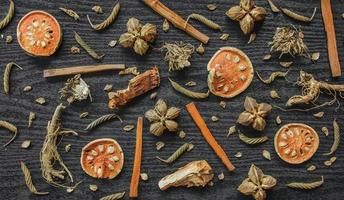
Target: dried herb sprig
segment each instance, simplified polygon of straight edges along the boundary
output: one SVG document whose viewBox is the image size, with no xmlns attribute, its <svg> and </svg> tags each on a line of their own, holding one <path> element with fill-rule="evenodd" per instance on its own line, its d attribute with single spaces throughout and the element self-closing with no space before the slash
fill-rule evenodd
<svg viewBox="0 0 344 200">
<path fill-rule="evenodd" d="M 17 64 L 13 62 L 11 62 L 7 64 L 5 69 L 3 77 L 3 82 L 4 92 L 7 96 L 9 94 L 10 84 L 10 79 L 11 71 L 14 65 L 15 66 L 22 70 L 24 69 L 22 68 Z"/>
<path fill-rule="evenodd" d="M 74 37 L 77 43 L 94 59 L 97 60 L 101 60 L 105 55 L 106 54 L 102 54 L 100 55 L 95 52 L 81 37 L 78 33 L 74 31 Z"/>
<path fill-rule="evenodd" d="M 69 16 L 73 18 L 75 18 L 73 19 L 77 21 L 80 20 L 80 16 L 74 11 L 73 10 L 62 7 L 59 8 L 59 9 Z"/>
<path fill-rule="evenodd" d="M 330 155 L 334 153 L 337 149 L 339 145 L 340 141 L 340 129 L 339 125 L 336 120 L 335 118 L 333 121 L 333 123 L 334 137 L 334 141 L 331 148 L 330 152 L 322 154 L 325 155 Z"/>
<path fill-rule="evenodd" d="M 173 88 L 177 91 L 189 97 L 199 99 L 207 98 L 209 95 L 209 89 L 207 93 L 194 92 L 183 87 L 181 85 L 174 81 L 169 78 L 169 80 Z"/>
<path fill-rule="evenodd" d="M 189 143 L 186 143 L 184 144 L 177 149 L 168 159 L 163 159 L 158 156 L 156 158 L 165 163 L 170 164 L 174 162 L 183 154 L 187 151 L 189 147 Z"/>
<path fill-rule="evenodd" d="M 112 119 L 118 118 L 121 123 L 123 122 L 121 118 L 116 114 L 106 114 L 108 115 L 104 115 L 98 118 L 89 124 L 84 130 L 89 131 L 93 129 L 99 125 L 103 123 Z"/>
<path fill-rule="evenodd" d="M 125 194 L 125 192 L 120 192 L 118 193 L 117 193 L 110 195 L 100 198 L 100 200 L 119 200 L 123 198 Z"/>
<path fill-rule="evenodd" d="M 248 137 L 242 133 L 239 133 L 239 136 L 240 140 L 247 144 L 258 144 L 266 142 L 268 139 L 268 137 L 267 136 L 257 137 Z"/>
<path fill-rule="evenodd" d="M 34 194 L 39 195 L 46 195 L 50 193 L 48 192 L 38 192 L 37 190 L 33 184 L 30 171 L 29 170 L 25 163 L 21 161 L 21 163 L 20 161 L 22 171 L 24 175 L 26 185 L 30 191 Z"/>
<path fill-rule="evenodd" d="M 310 182 L 309 183 L 303 182 L 293 182 L 286 185 L 288 187 L 296 189 L 310 190 L 313 189 L 320 187 L 324 182 L 324 180 L 323 176 L 321 176 L 321 180 L 320 181 Z"/>
<path fill-rule="evenodd" d="M 194 51 L 195 50 L 193 45 L 189 43 L 180 42 L 176 42 L 174 43 L 166 43 L 162 46 L 160 50 L 166 52 L 164 60 L 168 62 L 169 70 L 170 71 L 181 70 L 185 68 L 186 67 L 188 67 L 192 64 L 188 61 Z"/>
<path fill-rule="evenodd" d="M 0 120 L 0 127 L 6 128 L 7 129 L 13 133 L 14 134 L 12 138 L 5 144 L 2 146 L 5 147 L 7 146 L 15 140 L 18 134 L 18 131 L 16 126 L 6 121 L 4 121 Z"/>
<path fill-rule="evenodd" d="M 0 22 L 0 30 L 6 27 L 10 22 L 14 16 L 15 10 L 14 2 L 11 0 L 9 0 L 10 4 L 9 9 L 7 14 Z"/>
<path fill-rule="evenodd" d="M 120 9 L 120 5 L 119 1 L 118 1 L 113 8 L 109 16 L 102 22 L 98 24 L 93 24 L 90 19 L 88 14 L 87 17 L 89 23 L 94 30 L 102 30 L 106 28 L 113 23 L 116 19 L 119 13 Z"/>
</svg>

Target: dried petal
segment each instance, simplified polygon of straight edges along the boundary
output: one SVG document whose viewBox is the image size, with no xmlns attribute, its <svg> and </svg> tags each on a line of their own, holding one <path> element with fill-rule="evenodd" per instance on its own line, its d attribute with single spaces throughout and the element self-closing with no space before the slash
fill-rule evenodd
<svg viewBox="0 0 344 200">
<path fill-rule="evenodd" d="M 266 123 L 265 119 L 259 116 L 257 116 L 253 122 L 252 126 L 255 130 L 262 131 L 265 129 Z"/>
<path fill-rule="evenodd" d="M 260 21 L 264 19 L 266 15 L 266 10 L 262 7 L 257 7 L 253 8 L 250 12 L 251 17 L 252 16 L 255 21 Z"/>
<path fill-rule="evenodd" d="M 165 118 L 168 119 L 174 119 L 178 117 L 180 113 L 180 109 L 175 107 L 170 107 L 167 111 Z"/>
<path fill-rule="evenodd" d="M 249 178 L 248 178 L 244 180 L 237 189 L 237 190 L 246 195 L 251 195 L 255 194 L 258 188 L 256 184 L 252 183 Z"/>
<path fill-rule="evenodd" d="M 251 113 L 254 113 L 258 107 L 258 105 L 255 99 L 251 98 L 253 97 L 246 96 L 244 104 L 245 110 Z"/>
<path fill-rule="evenodd" d="M 139 20 L 135 18 L 130 18 L 127 23 L 127 29 L 129 33 L 135 33 L 140 32 L 141 28 L 141 26 Z"/>
<path fill-rule="evenodd" d="M 119 44 L 125 48 L 132 48 L 134 45 L 136 39 L 135 35 L 134 35 L 130 33 L 125 33 L 121 35 L 119 39 Z"/>
<path fill-rule="evenodd" d="M 253 196 L 255 199 L 256 200 L 265 200 L 266 198 L 266 193 L 263 189 L 259 189 Z"/>
<path fill-rule="evenodd" d="M 261 169 L 257 167 L 253 164 L 252 164 L 249 170 L 248 175 L 249 179 L 254 183 L 258 185 L 259 184 L 261 179 L 264 175 L 264 174 Z"/>
<path fill-rule="evenodd" d="M 158 136 L 162 135 L 164 131 L 167 128 L 162 124 L 164 123 L 158 122 L 154 122 L 156 123 L 152 123 L 150 126 L 150 133 L 152 133 L 154 135 Z"/>
<path fill-rule="evenodd" d="M 152 109 L 151 109 L 146 112 L 145 113 L 145 117 L 151 122 L 156 122 L 160 120 L 160 117 L 156 111 Z"/>
<path fill-rule="evenodd" d="M 148 23 L 144 25 L 141 30 L 140 34 L 142 38 L 143 39 L 147 42 L 151 42 L 155 40 L 157 32 L 157 27 L 155 25 Z"/>
<path fill-rule="evenodd" d="M 251 33 L 253 31 L 254 25 L 254 20 L 250 15 L 246 15 L 240 22 L 240 25 L 241 29 L 245 35 Z"/>
<path fill-rule="evenodd" d="M 166 127 L 170 132 L 174 132 L 178 130 L 178 123 L 177 123 L 174 121 L 170 120 L 166 120 L 165 123 Z"/>
<path fill-rule="evenodd" d="M 266 189 L 270 189 L 276 185 L 277 183 L 276 179 L 271 176 L 267 175 L 265 175 L 261 178 L 260 182 L 261 180 L 261 184 L 262 188 L 268 190 Z"/>
<path fill-rule="evenodd" d="M 254 115 L 253 115 L 250 113 L 246 111 L 245 111 L 240 114 L 238 119 L 237 120 L 238 123 L 242 125 L 246 126 L 250 125 L 253 121 L 254 119 Z"/>
<path fill-rule="evenodd" d="M 247 11 L 250 11 L 255 5 L 254 1 L 252 0 L 240 0 L 240 7 Z"/>
<path fill-rule="evenodd" d="M 226 13 L 227 16 L 231 19 L 236 21 L 240 21 L 246 14 L 245 10 L 244 10 L 239 6 L 233 6 L 235 7 L 231 7 Z"/>
<path fill-rule="evenodd" d="M 133 46 L 135 52 L 140 55 L 143 55 L 147 53 L 145 52 L 147 52 L 149 48 L 149 44 L 144 40 L 140 38 L 137 38 L 134 44 L 134 48 Z"/>
<path fill-rule="evenodd" d="M 155 109 L 156 112 L 161 116 L 165 116 L 167 112 L 167 106 L 166 102 L 162 99 L 159 99 L 156 104 L 154 109 Z"/>
</svg>

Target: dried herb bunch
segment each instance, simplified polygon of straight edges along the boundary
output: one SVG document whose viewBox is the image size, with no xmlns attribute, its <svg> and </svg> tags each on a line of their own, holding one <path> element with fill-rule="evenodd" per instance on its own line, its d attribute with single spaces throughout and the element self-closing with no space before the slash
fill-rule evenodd
<svg viewBox="0 0 344 200">
<path fill-rule="evenodd" d="M 150 132 L 155 135 L 158 136 L 162 135 L 165 129 L 169 129 L 167 130 L 171 132 L 176 132 L 178 129 L 178 123 L 174 121 L 179 115 L 180 113 L 180 109 L 175 107 L 170 107 L 169 109 L 165 101 L 161 99 L 159 99 L 156 104 L 154 108 L 149 110 L 145 113 L 145 117 L 151 122 L 150 128 Z"/>
<path fill-rule="evenodd" d="M 245 179 L 238 188 L 239 189 L 237 190 L 246 195 L 251 195 L 253 196 L 255 200 L 262 200 L 266 199 L 266 191 L 264 190 L 268 190 L 272 188 L 277 184 L 277 180 L 273 177 L 269 175 L 265 175 L 261 169 L 252 164 L 248 173 L 248 178 Z"/>
<path fill-rule="evenodd" d="M 240 114 L 238 119 L 237 122 L 242 125 L 247 126 L 251 124 L 254 129 L 260 131 L 264 130 L 266 123 L 264 118 L 271 112 L 272 108 L 272 106 L 266 103 L 262 103 L 258 104 L 255 99 L 252 98 L 247 96 L 244 103 L 245 111 Z"/>
<path fill-rule="evenodd" d="M 270 47 L 270 52 L 280 52 L 280 57 L 284 55 L 285 54 L 289 54 L 294 57 L 295 56 L 304 56 L 309 57 L 308 49 L 307 45 L 303 42 L 304 36 L 303 32 L 295 27 L 291 26 L 286 26 L 288 27 L 279 27 L 277 28 L 274 36 L 273 37 L 273 41 L 268 43 L 271 48 Z"/>
<path fill-rule="evenodd" d="M 189 43 L 185 43 L 180 41 L 181 42 L 170 43 L 166 43 L 162 46 L 161 51 L 166 51 L 165 58 L 164 58 L 166 62 L 168 62 L 169 67 L 169 71 L 181 70 L 185 68 L 186 67 L 188 67 L 192 64 L 188 61 L 194 51 L 194 47 L 193 45 Z"/>
<path fill-rule="evenodd" d="M 61 98 L 66 98 L 66 100 L 70 103 L 72 103 L 77 100 L 78 101 L 86 100 L 89 96 L 91 101 L 92 101 L 92 99 L 89 87 L 83 79 L 82 79 L 80 74 L 76 74 L 73 78 L 68 79 L 64 87 L 59 90 L 60 99 Z"/>
<path fill-rule="evenodd" d="M 239 21 L 241 29 L 242 30 L 244 34 L 248 34 L 252 32 L 254 28 L 254 22 L 263 21 L 266 15 L 266 10 L 262 7 L 260 7 L 256 6 L 254 0 L 240 0 L 240 5 L 232 7 L 226 12 L 226 15 L 231 19 L 237 21 Z"/>
<path fill-rule="evenodd" d="M 157 28 L 155 25 L 148 23 L 142 26 L 139 20 L 135 18 L 130 18 L 127 23 L 127 30 L 128 32 L 122 34 L 119 39 L 119 43 L 125 48 L 133 48 L 136 53 L 140 55 L 145 55 L 149 48 L 149 43 L 153 42 L 155 40 L 157 33 Z"/>
</svg>

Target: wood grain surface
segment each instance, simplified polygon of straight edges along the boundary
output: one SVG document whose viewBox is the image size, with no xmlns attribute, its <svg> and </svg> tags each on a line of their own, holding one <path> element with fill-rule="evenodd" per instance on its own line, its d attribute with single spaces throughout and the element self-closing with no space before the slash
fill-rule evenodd
<svg viewBox="0 0 344 200">
<path fill-rule="evenodd" d="M 24 70 L 12 69 L 10 96 L 0 93 L 0 119 L 14 123 L 19 129 L 19 137 L 5 149 L 0 149 L 0 198 L 5 200 L 14 199 L 97 199 L 115 192 L 126 191 L 127 200 L 135 148 L 135 131 L 127 133 L 121 129 L 128 124 L 135 124 L 138 116 L 143 116 L 145 111 L 153 107 L 155 103 L 148 94 L 136 99 L 124 108 L 114 112 L 107 108 L 107 94 L 102 90 L 106 84 L 113 84 L 115 90 L 125 88 L 131 76 L 120 76 L 114 71 L 83 75 L 84 80 L 90 85 L 94 102 L 73 103 L 63 112 L 62 127 L 74 129 L 79 132 L 79 136 L 65 136 L 59 144 L 59 152 L 74 176 L 75 181 L 84 181 L 73 193 L 68 193 L 62 189 L 50 186 L 41 177 L 39 154 L 46 132 L 46 127 L 56 106 L 61 102 L 58 95 L 59 88 L 63 87 L 67 77 L 43 79 L 43 70 L 52 68 L 115 63 L 123 63 L 127 66 L 137 66 L 141 73 L 154 65 L 159 65 L 161 74 L 161 86 L 157 89 L 158 97 L 166 100 L 169 105 L 183 108 L 178 120 L 181 128 L 188 134 L 184 140 L 172 133 L 166 133 L 159 138 L 149 134 L 149 122 L 144 119 L 143 157 L 141 171 L 149 174 L 149 180 L 140 182 L 138 199 L 150 200 L 161 199 L 171 200 L 188 199 L 252 199 L 237 192 L 236 188 L 246 176 L 250 165 L 254 163 L 266 173 L 275 177 L 278 181 L 278 185 L 268 192 L 268 199 L 344 199 L 344 149 L 342 143 L 335 154 L 338 158 L 332 167 L 327 167 L 322 163 L 329 158 L 321 154 L 328 152 L 333 142 L 332 121 L 335 117 L 343 128 L 344 124 L 343 106 L 336 112 L 336 105 L 322 109 L 325 113 L 324 119 L 318 120 L 311 115 L 317 111 L 304 113 L 296 112 L 283 112 L 275 108 L 267 120 L 267 128 L 262 132 L 270 137 L 269 142 L 256 146 L 249 146 L 240 141 L 237 134 L 226 138 L 227 129 L 235 123 L 239 114 L 243 109 L 243 101 L 246 95 L 254 97 L 260 102 L 267 102 L 283 107 L 289 97 L 300 92 L 300 88 L 280 79 L 269 86 L 263 84 L 255 77 L 250 87 L 238 97 L 226 101 L 228 106 L 224 109 L 218 105 L 222 99 L 212 95 L 208 98 L 200 101 L 187 98 L 174 91 L 168 81 L 168 76 L 182 84 L 192 80 L 198 83 L 194 90 L 207 91 L 207 62 L 220 47 L 229 46 L 240 48 L 250 57 L 255 69 L 265 77 L 272 71 L 285 70 L 278 63 L 278 56 L 274 55 L 271 61 L 262 61 L 262 57 L 270 51 L 267 44 L 271 39 L 277 26 L 293 25 L 302 28 L 305 34 L 305 40 L 311 52 L 320 52 L 321 56 L 318 62 L 314 63 L 304 58 L 296 58 L 290 72 L 289 80 L 296 80 L 301 69 L 311 73 L 318 79 L 338 83 L 344 83 L 344 78 L 332 80 L 327 57 L 326 38 L 319 10 L 311 23 L 299 23 L 281 14 L 272 14 L 266 0 L 256 0 L 257 4 L 266 8 L 268 13 L 265 21 L 256 27 L 257 39 L 252 44 L 247 45 L 248 38 L 243 35 L 237 23 L 228 19 L 224 14 L 231 6 L 238 4 L 238 0 L 189 0 L 161 1 L 167 6 L 185 18 L 193 12 L 202 14 L 219 23 L 230 36 L 228 41 L 219 40 L 221 33 L 210 29 L 194 21 L 190 23 L 210 37 L 209 43 L 205 45 L 206 53 L 202 56 L 194 54 L 191 59 L 192 66 L 181 72 L 169 72 L 162 53 L 158 49 L 165 42 L 181 41 L 193 43 L 196 47 L 200 43 L 179 30 L 171 27 L 167 34 L 162 31 L 163 19 L 141 1 L 133 0 L 120 1 L 122 7 L 117 21 L 107 29 L 99 32 L 94 31 L 87 22 L 86 15 L 90 15 L 94 23 L 102 21 L 110 11 L 116 1 L 87 0 L 17 0 L 15 17 L 6 29 L 0 31 L 0 35 L 16 37 L 16 26 L 21 17 L 31 10 L 39 9 L 47 11 L 56 17 L 63 29 L 63 43 L 56 54 L 48 58 L 36 58 L 26 55 L 15 40 L 12 44 L 6 44 L 4 39 L 0 39 L 0 63 L 2 74 L 7 63 L 13 61 L 22 66 Z M 284 124 L 292 122 L 305 123 L 315 128 L 320 138 L 320 145 L 317 152 L 310 161 L 296 166 L 288 165 L 280 159 L 274 151 L 273 138 L 279 127 L 274 121 L 279 114 Z M 125 156 L 124 168 L 120 175 L 113 180 L 102 180 L 91 178 L 82 171 L 79 161 L 82 147 L 92 140 L 108 137 L 116 139 L 123 148 Z M 214 186 L 203 188 L 174 188 L 167 191 L 159 191 L 158 180 L 192 160 L 207 159 L 216 174 L 224 172 L 225 176 L 224 182 L 214 179 Z M 158 25 L 158 38 L 146 56 L 140 56 L 118 45 L 114 49 L 108 46 L 109 41 L 118 39 L 121 34 L 126 31 L 126 22 L 131 17 L 136 17 L 144 23 L 148 22 Z M 185 104 L 194 101 L 213 134 L 231 158 L 236 169 L 233 173 L 229 173 L 204 139 L 185 110 Z M 71 55 L 70 49 L 75 43 L 72 31 L 77 31 L 97 52 L 107 54 L 101 62 L 97 63 L 82 50 L 81 54 Z M 343 54 L 344 20 L 340 17 L 344 9 L 344 0 L 333 0 L 332 5 L 341 62 L 344 63 Z M 276 4 L 310 16 L 314 7 L 320 7 L 320 0 L 275 0 Z M 175 163 L 169 166 L 157 160 L 155 156 L 167 157 L 185 141 L 195 144 L 194 150 L 185 154 Z M 323 187 L 310 191 L 299 191 L 287 188 L 285 184 L 289 182 L 318 180 L 322 174 L 326 178 Z M 31 194 L 25 185 L 19 162 L 24 161 L 31 171 L 34 183 L 39 191 L 50 191 L 48 196 L 38 196 Z M 101 115 L 115 112 L 120 114 L 125 123 L 115 121 L 104 124 L 90 132 L 83 131 L 87 124 Z M 82 18 L 78 23 L 57 9 L 61 6 L 76 10 Z M 8 9 L 8 0 L 0 0 L 0 19 L 4 16 Z M 0 129 L 1 146 L 13 135 L 4 129 Z M 37 118 L 34 122 L 32 128 L 27 128 L 29 111 L 37 112 Z M 154 145 L 158 140 L 167 143 L 163 151 L 157 152 Z M 95 5 L 102 5 L 105 14 L 96 14 L 90 9 Z M 260 153 L 265 149 L 272 153 L 272 161 L 265 160 Z M 273 89 L 279 92 L 281 99 L 272 100 L 268 92 Z M 33 143 L 29 149 L 20 149 L 21 142 L 28 139 Z M 242 131 L 252 136 L 260 134 L 248 128 L 238 126 Z M 34 100 L 42 95 L 47 101 L 47 105 L 38 105 Z M 217 3 L 218 9 L 212 12 L 205 7 L 209 3 Z M 321 126 L 328 126 L 330 134 L 327 138 L 321 132 Z M 100 189 L 96 192 L 89 191 L 88 184 L 97 184 Z M 310 173 L 305 170 L 311 164 L 317 165 L 317 170 Z M 70 153 L 63 152 L 65 144 L 73 144 Z M 318 102 L 329 101 L 326 94 L 321 94 Z M 26 84 L 33 87 L 32 92 L 22 92 Z M 91 114 L 86 118 L 80 119 L 79 114 L 86 111 Z M 215 123 L 210 120 L 212 115 L 218 116 L 220 121 Z M 243 152 L 242 158 L 234 158 L 237 152 Z"/>
</svg>

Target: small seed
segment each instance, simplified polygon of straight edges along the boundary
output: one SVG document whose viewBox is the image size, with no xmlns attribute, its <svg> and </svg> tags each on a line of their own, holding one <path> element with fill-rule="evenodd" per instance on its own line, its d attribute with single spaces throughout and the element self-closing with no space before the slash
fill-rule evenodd
<svg viewBox="0 0 344 200">
<path fill-rule="evenodd" d="M 140 174 L 141 180 L 145 181 L 149 180 L 147 179 L 149 178 L 147 173 L 142 173 Z"/>
<path fill-rule="evenodd" d="M 28 128 L 30 128 L 32 126 L 33 122 L 36 118 L 36 113 L 32 112 L 30 112 L 29 115 L 28 124 Z"/>
<path fill-rule="evenodd" d="M 310 165 L 307 169 L 307 171 L 311 171 L 309 172 L 314 171 L 316 170 L 316 166 L 314 165 Z"/>
<path fill-rule="evenodd" d="M 31 141 L 29 140 L 24 140 L 22 144 L 21 143 L 21 148 L 26 149 L 30 147 L 31 143 Z"/>
<path fill-rule="evenodd" d="M 187 151 L 189 152 L 190 151 L 194 148 L 194 145 L 191 143 L 189 143 Z"/>
<path fill-rule="evenodd" d="M 157 92 L 154 92 L 150 95 L 150 99 L 153 100 L 156 98 L 158 93 Z"/>
<path fill-rule="evenodd" d="M 239 68 L 240 71 L 245 71 L 246 70 L 246 66 L 241 65 Z"/>
<path fill-rule="evenodd" d="M 67 193 L 72 193 L 73 192 L 75 188 L 71 187 L 68 187 L 66 190 Z"/>
<path fill-rule="evenodd" d="M 40 97 L 38 98 L 34 101 L 38 103 L 38 104 L 42 105 L 46 103 L 46 100 L 42 97 Z"/>
<path fill-rule="evenodd" d="M 226 41 L 229 39 L 229 34 L 225 33 L 221 35 L 220 38 L 221 40 Z"/>
<path fill-rule="evenodd" d="M 272 54 L 268 54 L 264 56 L 263 59 L 265 61 L 270 60 L 272 56 L 270 55 Z"/>
<path fill-rule="evenodd" d="M 280 97 L 277 91 L 275 90 L 271 90 L 270 93 L 270 97 L 273 99 L 279 99 Z"/>
<path fill-rule="evenodd" d="M 235 63 L 239 63 L 240 62 L 240 58 L 237 56 L 235 56 L 233 60 Z"/>
<path fill-rule="evenodd" d="M 251 44 L 256 38 L 256 32 L 255 34 L 254 32 L 250 34 L 250 37 L 248 42 L 247 43 L 247 44 Z"/>
<path fill-rule="evenodd" d="M 241 158 L 242 157 L 242 153 L 241 152 L 237 152 L 234 156 L 237 158 Z"/>
<path fill-rule="evenodd" d="M 116 45 L 117 44 L 117 40 L 111 40 L 108 44 L 109 47 L 114 48 Z"/>
<path fill-rule="evenodd" d="M 166 32 L 168 32 L 169 28 L 169 22 L 165 19 L 163 23 L 163 27 L 162 25 L 163 29 L 163 31 Z"/>
<path fill-rule="evenodd" d="M 205 47 L 204 49 L 203 44 L 202 42 L 196 49 L 196 52 L 200 54 L 201 55 L 203 55 L 205 51 Z"/>
<path fill-rule="evenodd" d="M 184 139 L 186 136 L 186 134 L 182 129 L 179 133 L 179 137 L 182 139 Z"/>
<path fill-rule="evenodd" d="M 32 90 L 32 86 L 28 86 L 30 85 L 26 86 L 23 88 L 24 93 L 25 92 L 28 92 Z"/>
<path fill-rule="evenodd" d="M 198 84 L 194 81 L 190 81 L 186 83 L 185 86 L 192 87 L 197 85 Z"/>
<path fill-rule="evenodd" d="M 314 114 L 313 115 L 313 116 L 319 119 L 323 117 L 324 116 L 324 112 L 319 112 Z"/>
<path fill-rule="evenodd" d="M 71 144 L 67 144 L 65 147 L 65 152 L 69 152 L 71 149 L 72 145 Z"/>
<path fill-rule="evenodd" d="M 102 14 L 103 12 L 102 7 L 98 5 L 95 6 L 94 7 L 93 5 L 92 10 L 98 14 Z"/>
<path fill-rule="evenodd" d="M 107 92 L 108 92 L 112 91 L 113 87 L 113 85 L 111 84 L 106 84 L 103 90 Z"/>
<path fill-rule="evenodd" d="M 165 143 L 160 141 L 156 142 L 155 146 L 156 144 L 156 150 L 158 150 L 158 151 L 162 149 L 165 145 Z"/>
<path fill-rule="evenodd" d="M 224 180 L 224 173 L 223 172 L 219 174 L 218 177 L 219 180 Z"/>
<path fill-rule="evenodd" d="M 128 132 L 134 129 L 136 127 L 134 125 L 130 124 L 123 127 L 124 132 L 125 131 Z"/>
<path fill-rule="evenodd" d="M 77 46 L 72 46 L 70 50 L 71 53 L 74 54 L 79 54 L 80 52 L 80 48 L 76 47 Z"/>
<path fill-rule="evenodd" d="M 8 44 L 12 43 L 13 39 L 14 38 L 10 35 L 6 36 L 6 43 Z"/>
<path fill-rule="evenodd" d="M 90 190 L 94 192 L 98 190 L 98 186 L 93 184 L 90 184 L 89 187 Z"/>
<path fill-rule="evenodd" d="M 320 52 L 314 52 L 316 53 L 312 53 L 311 56 L 311 60 L 313 61 L 317 61 L 320 57 Z"/>
<path fill-rule="evenodd" d="M 324 162 L 324 165 L 329 167 L 330 165 L 331 167 L 332 163 L 330 160 L 328 160 Z"/>
<path fill-rule="evenodd" d="M 80 118 L 85 118 L 90 114 L 88 112 L 84 112 L 80 114 L 79 117 Z"/>
<path fill-rule="evenodd" d="M 336 161 L 337 157 L 334 156 L 330 158 L 330 161 L 333 163 Z"/>
<path fill-rule="evenodd" d="M 236 126 L 234 125 L 232 126 L 228 129 L 228 132 L 227 137 L 235 133 L 236 131 Z"/>
<path fill-rule="evenodd" d="M 280 116 L 277 116 L 276 119 L 276 124 L 279 125 L 282 123 L 282 119 L 281 121 Z"/>
<path fill-rule="evenodd" d="M 269 151 L 265 150 L 263 150 L 262 153 L 262 155 L 265 159 L 270 160 L 271 160 L 271 155 Z"/>
<path fill-rule="evenodd" d="M 226 108 L 226 102 L 224 101 L 220 101 L 219 105 L 223 108 Z"/>
<path fill-rule="evenodd" d="M 322 132 L 326 135 L 324 136 L 327 136 L 329 135 L 329 131 L 327 127 L 323 127 L 321 128 Z"/>
<path fill-rule="evenodd" d="M 109 92 L 108 94 L 108 98 L 111 99 L 116 95 L 116 92 Z"/>
<path fill-rule="evenodd" d="M 208 10 L 213 11 L 217 9 L 217 8 L 216 4 L 208 4 L 207 6 Z"/>
<path fill-rule="evenodd" d="M 280 62 L 279 64 L 284 67 L 286 68 L 290 67 L 293 63 L 292 61 L 288 62 Z"/>
<path fill-rule="evenodd" d="M 214 123 L 215 122 L 219 121 L 219 118 L 216 116 L 212 116 L 211 119 Z"/>
</svg>

